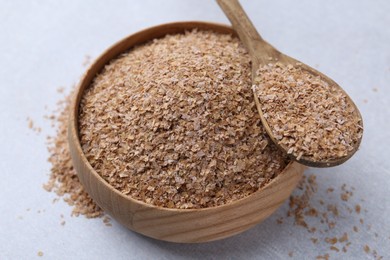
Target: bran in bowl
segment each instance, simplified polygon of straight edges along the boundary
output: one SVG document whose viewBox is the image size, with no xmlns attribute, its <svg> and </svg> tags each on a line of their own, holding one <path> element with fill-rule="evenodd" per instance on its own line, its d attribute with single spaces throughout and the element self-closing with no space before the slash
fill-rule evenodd
<svg viewBox="0 0 390 260">
<path fill-rule="evenodd" d="M 232 36 L 213 32 L 192 30 L 183 34 L 168 35 L 134 48 L 111 61 L 95 78 L 91 85 L 84 91 L 79 110 L 79 136 L 83 152 L 91 165 L 99 175 L 113 187 L 126 195 L 155 206 L 184 209 L 212 207 L 225 204 L 247 196 L 257 191 L 280 173 L 288 163 L 287 159 L 268 138 L 261 124 L 251 90 L 251 67 L 249 55 L 238 39 Z"/>
</svg>

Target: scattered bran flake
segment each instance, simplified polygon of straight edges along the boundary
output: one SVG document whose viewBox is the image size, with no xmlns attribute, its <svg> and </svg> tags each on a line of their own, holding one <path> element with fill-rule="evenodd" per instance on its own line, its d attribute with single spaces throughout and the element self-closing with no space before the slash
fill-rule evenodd
<svg viewBox="0 0 390 260">
<path fill-rule="evenodd" d="M 330 250 L 332 250 L 338 252 L 340 251 L 339 248 L 338 248 L 335 246 L 330 246 Z"/>
<path fill-rule="evenodd" d="M 346 233 L 344 233 L 342 237 L 340 237 L 338 241 L 341 243 L 348 241 L 349 237 L 348 239 L 348 234 Z"/>
<path fill-rule="evenodd" d="M 65 220 L 61 221 L 60 225 L 61 224 L 63 227 L 66 223 Z"/>
<path fill-rule="evenodd" d="M 358 232 L 358 227 L 356 226 L 354 226 L 353 229 L 354 232 Z"/>
<path fill-rule="evenodd" d="M 294 217 L 296 225 L 304 226 L 310 233 L 310 228 L 305 220 L 305 209 L 311 208 L 309 202 L 310 198 L 317 190 L 316 175 L 310 175 L 309 177 L 305 176 L 303 178 L 299 184 L 297 188 L 304 191 L 299 195 L 291 195 L 289 199 L 289 210 L 286 215 Z"/>
<path fill-rule="evenodd" d="M 45 254 L 41 251 L 38 251 L 37 255 L 40 257 L 41 257 Z"/>
<path fill-rule="evenodd" d="M 334 191 L 334 188 L 328 188 L 327 191 L 327 193 L 330 193 Z"/>
<path fill-rule="evenodd" d="M 347 193 L 342 193 L 340 196 L 343 201 L 348 201 L 350 197 L 351 196 Z"/>
<path fill-rule="evenodd" d="M 329 222 L 328 225 L 329 229 L 333 229 L 336 225 L 336 222 Z"/>
<path fill-rule="evenodd" d="M 356 213 L 360 214 L 361 210 L 361 206 L 358 204 L 356 206 L 355 204 L 355 209 Z"/>
<path fill-rule="evenodd" d="M 288 253 L 289 257 L 293 257 L 293 251 L 291 251 Z"/>
<path fill-rule="evenodd" d="M 229 35 L 194 30 L 183 34 L 169 35 L 135 48 L 113 60 L 97 75 L 90 87 L 86 89 L 80 104 L 79 127 L 82 149 L 93 168 L 112 186 L 124 194 L 152 205 L 165 207 L 186 209 L 211 207 L 228 203 L 250 195 L 265 185 L 282 171 L 288 162 L 286 158 L 268 138 L 259 119 L 251 88 L 251 71 L 249 55 L 238 39 Z"/>
<path fill-rule="evenodd" d="M 59 93 L 63 93 L 65 89 L 64 87 L 60 87 L 58 88 L 57 89 L 58 94 Z"/>
<path fill-rule="evenodd" d="M 318 213 L 316 209 L 314 208 L 308 208 L 310 209 L 306 210 L 305 214 L 306 216 L 317 217 L 318 215 Z"/>
<path fill-rule="evenodd" d="M 338 241 L 337 237 L 332 237 L 334 238 L 325 238 L 325 242 L 329 243 L 327 244 L 332 244 L 333 245 L 337 243 Z"/>
<path fill-rule="evenodd" d="M 259 68 L 253 87 L 260 104 L 259 108 L 268 124 L 278 144 L 290 154 L 298 159 L 302 157 L 312 161 L 327 161 L 347 156 L 361 139 L 363 130 L 361 119 L 354 107 L 349 101 L 346 95 L 337 87 L 330 85 L 321 78 L 315 76 L 301 68 L 299 64 L 287 66 L 279 63 L 274 64 L 270 63 Z"/>
<path fill-rule="evenodd" d="M 28 123 L 28 127 L 29 129 L 33 129 L 34 125 L 34 123 L 32 119 L 28 117 L 27 119 Z"/>
<path fill-rule="evenodd" d="M 329 254 L 324 254 L 326 255 L 320 255 L 316 257 L 316 260 L 329 260 Z"/>
<path fill-rule="evenodd" d="M 378 88 L 375 87 L 371 90 L 373 90 L 373 92 L 378 92 Z"/>
<path fill-rule="evenodd" d="M 367 245 L 365 245 L 364 248 L 364 250 L 367 254 L 371 252 L 369 251 L 371 251 L 369 246 Z"/>
<path fill-rule="evenodd" d="M 339 216 L 339 213 L 337 205 L 330 204 L 327 206 L 327 210 L 333 214 L 335 216 Z"/>
<path fill-rule="evenodd" d="M 310 233 L 315 233 L 317 230 L 317 228 L 315 227 L 311 227 L 309 230 Z"/>
<path fill-rule="evenodd" d="M 345 213 L 354 214 L 359 214 L 361 211 L 349 210 L 351 208 L 344 203 L 336 204 L 327 204 L 327 206 L 323 200 L 317 200 L 320 206 L 318 208 L 312 206 L 311 198 L 318 190 L 318 185 L 315 177 L 307 176 L 305 175 L 294 192 L 290 197 L 289 205 L 289 209 L 286 216 L 295 218 L 295 224 L 302 226 L 309 232 L 318 233 L 322 235 L 328 233 L 337 226 L 337 220 L 340 218 L 344 218 Z M 324 240 L 313 237 L 309 238 L 315 245 L 321 242 L 329 243 L 330 247 L 330 250 L 334 252 L 341 252 L 346 253 L 351 244 L 349 236 L 347 232 L 345 232 L 339 237 L 326 237 Z M 340 193 L 348 193 L 352 198 L 354 188 L 349 189 L 345 183 L 340 188 Z M 305 218 L 315 218 L 317 222 L 316 228 L 309 226 Z M 335 188 L 328 188 L 325 193 L 332 197 L 331 193 L 335 192 Z M 358 228 L 354 226 L 353 231 L 358 233 Z M 317 214 L 312 214 L 308 212 L 317 212 Z M 363 218 L 359 220 L 363 225 Z M 343 244 L 336 247 L 337 243 Z M 325 256 L 319 256 L 321 260 Z M 374 233 L 374 237 L 379 234 Z M 369 225 L 367 225 L 367 229 L 369 230 Z M 380 258 L 379 256 L 375 258 Z"/>
<path fill-rule="evenodd" d="M 34 126 L 34 124 L 33 120 L 29 117 L 27 117 L 28 124 L 28 128 L 32 130 L 36 133 L 38 134 L 42 131 L 41 127 Z"/>
<path fill-rule="evenodd" d="M 63 197 L 64 201 L 73 207 L 72 215 L 78 216 L 80 214 L 84 215 L 89 218 L 101 216 L 103 213 L 101 209 L 96 205 L 86 192 L 81 184 L 73 167 L 67 141 L 67 134 L 68 112 L 72 93 L 63 100 L 59 101 L 57 110 L 55 112 L 59 115 L 53 115 L 46 117 L 53 121 L 53 125 L 57 125 L 57 132 L 55 136 L 48 139 L 49 162 L 51 163 L 51 170 L 49 180 L 43 187 L 46 191 L 54 192 L 59 196 Z"/>
<path fill-rule="evenodd" d="M 376 250 L 371 251 L 373 252 L 373 255 L 376 260 L 384 259 L 383 258 L 383 256 L 379 256 Z"/>
<path fill-rule="evenodd" d="M 351 244 L 351 242 L 347 242 L 345 245 L 346 246 L 343 246 L 342 250 L 345 254 L 347 252 L 348 248 Z"/>
</svg>

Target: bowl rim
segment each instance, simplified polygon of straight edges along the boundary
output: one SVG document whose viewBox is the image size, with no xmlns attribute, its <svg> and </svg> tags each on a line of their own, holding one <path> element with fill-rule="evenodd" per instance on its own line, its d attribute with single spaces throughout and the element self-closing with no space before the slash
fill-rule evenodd
<svg viewBox="0 0 390 260">
<path fill-rule="evenodd" d="M 162 211 L 179 213 L 204 212 L 233 207 L 237 204 L 241 204 L 243 200 L 247 200 L 254 196 L 281 179 L 282 176 L 290 172 L 290 168 L 296 167 L 298 163 L 294 161 L 290 161 L 278 175 L 254 192 L 242 198 L 220 205 L 203 208 L 193 208 L 189 209 L 171 208 L 153 205 L 124 194 L 109 184 L 103 177 L 99 175 L 89 162 L 84 153 L 81 146 L 81 142 L 79 137 L 78 122 L 79 110 L 80 102 L 86 88 L 89 87 L 96 75 L 101 72 L 108 63 L 103 61 L 107 60 L 106 56 L 110 56 L 109 61 L 114 59 L 120 55 L 117 51 L 113 51 L 117 47 L 121 45 L 127 45 L 127 41 L 131 38 L 137 37 L 157 30 L 170 28 L 170 27 L 183 29 L 183 34 L 185 31 L 193 29 L 214 31 L 218 33 L 226 33 L 237 37 L 237 35 L 231 26 L 219 23 L 200 21 L 181 21 L 161 24 L 144 29 L 131 34 L 112 44 L 93 61 L 82 76 L 74 91 L 69 109 L 68 130 L 68 143 L 72 143 L 82 162 L 89 172 L 103 184 L 104 188 L 108 189 L 115 194 L 130 202 L 148 209 L 156 209 Z M 146 43 L 154 39 L 163 37 L 169 34 L 168 32 L 160 37 L 153 37 L 126 48 L 128 50 Z M 88 76 L 95 66 L 99 67 L 94 76 L 89 79 Z M 74 162 L 73 155 L 71 160 Z M 81 174 L 77 171 L 77 175 Z M 98 202 L 94 200 L 100 206 Z M 82 183 L 84 187 L 86 186 Z"/>
</svg>

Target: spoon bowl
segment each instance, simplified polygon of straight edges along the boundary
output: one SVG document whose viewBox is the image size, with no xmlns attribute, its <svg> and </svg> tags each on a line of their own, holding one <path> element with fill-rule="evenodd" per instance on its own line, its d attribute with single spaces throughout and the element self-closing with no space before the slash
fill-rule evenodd
<svg viewBox="0 0 390 260">
<path fill-rule="evenodd" d="M 339 165 L 351 158 L 358 149 L 362 139 L 363 121 L 359 110 L 347 93 L 333 80 L 320 72 L 301 62 L 280 52 L 261 37 L 249 19 L 238 0 L 217 0 L 217 2 L 232 24 L 239 37 L 249 52 L 252 62 L 252 82 L 255 84 L 258 70 L 262 65 L 275 64 L 281 64 L 287 66 L 298 66 L 303 71 L 315 77 L 319 77 L 330 86 L 344 95 L 346 99 L 346 103 L 352 107 L 353 112 L 353 116 L 359 124 L 360 137 L 358 134 L 357 139 L 353 144 L 352 149 L 345 155 L 338 155 L 328 159 L 317 160 L 310 156 L 296 154 L 288 152 L 288 147 L 281 145 L 277 139 L 272 127 L 269 123 L 264 114 L 262 109 L 263 105 L 260 101 L 254 89 L 254 97 L 262 123 L 265 128 L 267 133 L 273 142 L 290 157 L 290 159 L 295 160 L 304 165 L 315 167 L 329 167 Z"/>
<path fill-rule="evenodd" d="M 235 34 L 234 30 L 230 27 L 217 24 L 201 22 L 180 22 L 156 26 L 136 33 L 118 42 L 102 54 L 91 66 L 84 75 L 77 89 L 71 106 L 68 133 L 68 139 L 72 161 L 81 182 L 88 193 L 101 208 L 124 226 L 143 235 L 162 240 L 174 242 L 196 243 L 210 241 L 225 238 L 240 233 L 261 222 L 274 212 L 289 196 L 300 180 L 305 167 L 295 162 L 290 162 L 281 173 L 262 188 L 246 197 L 220 206 L 201 209 L 172 209 L 150 205 L 123 194 L 108 184 L 92 167 L 84 154 L 80 143 L 78 127 L 79 105 L 85 89 L 89 87 L 96 76 L 111 60 L 135 46 L 143 44 L 154 39 L 163 37 L 168 34 L 176 34 L 197 28 L 199 30 L 210 30 L 218 33 Z"/>
</svg>

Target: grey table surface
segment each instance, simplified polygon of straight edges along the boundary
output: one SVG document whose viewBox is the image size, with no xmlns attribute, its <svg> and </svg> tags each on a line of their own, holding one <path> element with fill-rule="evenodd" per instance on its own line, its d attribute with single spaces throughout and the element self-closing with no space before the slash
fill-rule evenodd
<svg viewBox="0 0 390 260">
<path fill-rule="evenodd" d="M 294 225 L 293 219 L 285 217 L 288 207 L 287 202 L 269 219 L 246 232 L 224 240 L 201 244 L 174 244 L 144 237 L 126 229 L 114 221 L 112 227 L 105 226 L 101 220 L 70 216 L 71 208 L 63 201 L 53 204 L 54 194 L 46 192 L 41 185 L 47 181 L 51 165 L 47 162 L 46 137 L 55 133 L 43 116 L 53 109 L 61 97 L 56 88 L 63 86 L 68 93 L 87 67 L 82 65 L 86 55 L 95 58 L 113 43 L 130 34 L 147 27 L 172 21 L 197 20 L 229 23 L 215 2 L 207 0 L 126 1 L 116 0 L 112 1 L 72 0 L 42 1 L 0 0 L 0 167 L 1 171 L 0 190 L 0 259 L 39 259 L 38 250 L 43 252 L 42 258 L 53 259 L 177 259 L 193 258 L 206 259 L 289 259 L 289 252 L 293 252 L 292 259 L 311 259 L 329 252 L 330 259 L 373 259 L 373 250 L 386 259 L 390 259 L 390 160 L 388 150 L 390 146 L 390 110 L 390 2 L 386 0 L 369 1 L 365 0 L 322 1 L 318 0 L 289 1 L 285 0 L 265 1 L 241 1 L 263 37 L 283 52 L 319 69 L 344 87 L 359 107 L 364 118 L 365 132 L 361 148 L 353 158 L 341 166 L 329 169 L 309 169 L 305 174 L 316 174 L 320 189 L 313 199 L 315 205 L 321 198 L 327 203 L 338 203 L 340 209 L 347 207 L 337 194 L 331 196 L 325 191 L 329 186 L 338 188 L 344 183 L 355 188 L 350 204 L 360 203 L 363 209 L 360 214 L 348 214 L 343 209 L 337 220 L 337 228 L 316 236 L 322 241 L 315 245 L 310 239 L 313 235 L 300 226 Z M 339 236 L 348 231 L 350 244 L 347 253 L 331 251 L 325 237 Z M 39 135 L 28 129 L 27 116 L 44 130 Z M 372 251 L 367 254 L 363 249 L 367 243 Z M 316 226 L 319 220 L 314 217 L 309 224 Z M 276 224 L 280 216 L 286 219 L 283 224 Z M 359 232 L 351 232 L 353 225 L 359 226 Z M 62 213 L 66 222 L 65 226 L 60 225 Z M 359 223 L 360 218 L 364 218 L 364 225 Z"/>
</svg>

